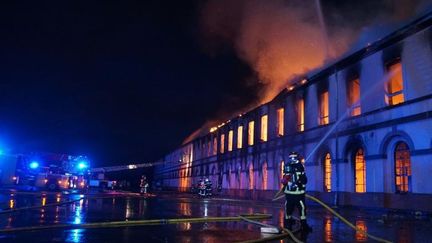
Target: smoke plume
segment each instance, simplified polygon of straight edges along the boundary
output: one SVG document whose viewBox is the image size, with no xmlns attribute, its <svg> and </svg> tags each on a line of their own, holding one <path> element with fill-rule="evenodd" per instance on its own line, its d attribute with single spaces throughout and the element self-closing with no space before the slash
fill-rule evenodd
<svg viewBox="0 0 432 243">
<path fill-rule="evenodd" d="M 386 0 L 362 1 L 357 1 L 362 3 L 354 3 L 355 1 L 322 1 L 322 14 L 319 10 L 319 1 L 255 0 L 209 0 L 202 10 L 202 31 L 205 41 L 215 43 L 205 46 L 215 49 L 211 52 L 217 52 L 218 45 L 228 45 L 234 48 L 239 58 L 245 61 L 256 71 L 259 81 L 264 84 L 264 89 L 260 95 L 260 103 L 267 102 L 288 85 L 289 81 L 305 74 L 310 70 L 317 68 L 338 57 L 349 50 L 361 32 L 369 26 L 396 22 L 408 18 L 414 14 L 420 3 L 424 4 L 425 1 L 411 1 L 407 0 L 391 1 Z M 329 29 L 327 34 L 323 29 L 319 18 L 321 14 L 327 24 L 324 29 Z"/>
</svg>

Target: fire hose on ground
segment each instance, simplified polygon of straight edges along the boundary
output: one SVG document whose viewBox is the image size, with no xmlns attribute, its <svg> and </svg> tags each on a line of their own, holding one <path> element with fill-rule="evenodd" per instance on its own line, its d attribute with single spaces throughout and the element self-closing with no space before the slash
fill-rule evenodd
<svg viewBox="0 0 432 243">
<path fill-rule="evenodd" d="M 46 230 L 57 229 L 73 229 L 80 228 L 78 229 L 97 228 L 109 228 L 130 227 L 134 226 L 155 225 L 177 224 L 180 223 L 196 223 L 217 222 L 242 221 L 244 218 L 254 220 L 259 220 L 270 219 L 272 216 L 269 214 L 254 214 L 250 215 L 246 215 L 227 217 L 211 217 L 189 218 L 163 219 L 136 220 L 130 221 L 114 221 L 106 222 L 86 223 L 78 225 L 70 224 L 60 224 L 50 225 L 34 226 L 14 228 L 0 229 L 0 233 L 10 233 L 26 231 Z"/>
</svg>

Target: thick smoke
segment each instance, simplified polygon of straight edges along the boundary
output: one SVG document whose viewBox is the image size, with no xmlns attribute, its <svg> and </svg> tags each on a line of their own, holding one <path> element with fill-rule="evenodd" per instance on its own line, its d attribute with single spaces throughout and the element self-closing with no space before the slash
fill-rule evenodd
<svg viewBox="0 0 432 243">
<path fill-rule="evenodd" d="M 411 17 L 418 7 L 419 1 L 402 0 L 396 1 L 381 0 L 365 1 L 322 1 L 322 13 L 319 12 L 318 1 L 256 0 L 209 0 L 202 10 L 202 29 L 205 41 L 213 42 L 217 45 L 229 45 L 236 50 L 238 57 L 247 62 L 256 72 L 260 81 L 265 84 L 261 96 L 261 103 L 269 101 L 286 86 L 290 80 L 299 78 L 310 70 L 317 68 L 338 57 L 350 49 L 362 31 L 373 25 L 393 23 Z M 323 15 L 328 33 L 324 32 L 319 20 L 319 14 Z"/>
</svg>

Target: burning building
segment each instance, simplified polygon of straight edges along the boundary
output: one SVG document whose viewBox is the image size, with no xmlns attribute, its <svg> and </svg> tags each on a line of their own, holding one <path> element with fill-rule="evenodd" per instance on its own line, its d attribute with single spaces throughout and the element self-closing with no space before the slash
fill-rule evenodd
<svg viewBox="0 0 432 243">
<path fill-rule="evenodd" d="M 304 77 L 282 91 L 270 101 L 211 130 L 208 134 L 195 139 L 162 158 L 155 170 L 155 180 L 160 181 L 164 187 L 187 190 L 202 177 L 208 177 L 221 189 L 221 193 L 237 197 L 270 200 L 279 189 L 283 165 L 291 151 L 296 151 L 303 155 L 309 181 L 307 191 L 330 203 L 359 206 L 366 204 L 373 207 L 428 210 L 432 212 L 432 185 L 427 179 L 432 173 L 432 14 L 428 14 L 391 34 Z"/>
</svg>

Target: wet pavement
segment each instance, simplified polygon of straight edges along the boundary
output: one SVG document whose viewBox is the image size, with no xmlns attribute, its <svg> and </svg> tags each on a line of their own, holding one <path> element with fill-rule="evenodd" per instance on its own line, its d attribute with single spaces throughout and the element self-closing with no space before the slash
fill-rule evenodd
<svg viewBox="0 0 432 243">
<path fill-rule="evenodd" d="M 264 222 L 274 225 L 281 225 L 283 218 L 282 201 L 273 203 L 219 198 L 202 199 L 189 194 L 158 193 L 155 197 L 147 198 L 140 197 L 135 194 L 116 194 L 90 195 L 82 200 L 70 204 L 6 213 L 0 212 L 0 228 L 61 224 L 69 224 L 76 225 L 78 229 L 58 229 L 9 233 L 0 233 L 0 242 L 118 242 L 231 242 L 257 239 L 267 236 L 260 233 L 260 227 L 246 222 L 187 223 L 102 229 L 79 229 L 79 225 L 85 223 L 132 220 L 227 216 L 237 216 L 241 214 L 263 213 L 272 214 L 273 218 Z M 396 242 L 432 242 L 432 219 L 430 214 L 419 214 L 366 209 L 340 208 L 336 210 L 359 227 L 374 235 Z M 311 204 L 308 209 L 308 220 L 314 231 L 307 235 L 306 242 L 372 242 L 363 235 L 356 232 L 319 206 Z M 24 207 L 42 205 L 79 199 L 81 195 L 66 195 L 58 193 L 43 194 L 39 193 L 18 194 L 4 193 L 0 195 L 0 209 L 5 210 Z M 102 196 L 107 198 L 90 198 Z M 276 242 L 291 242 L 285 240 Z"/>
</svg>

